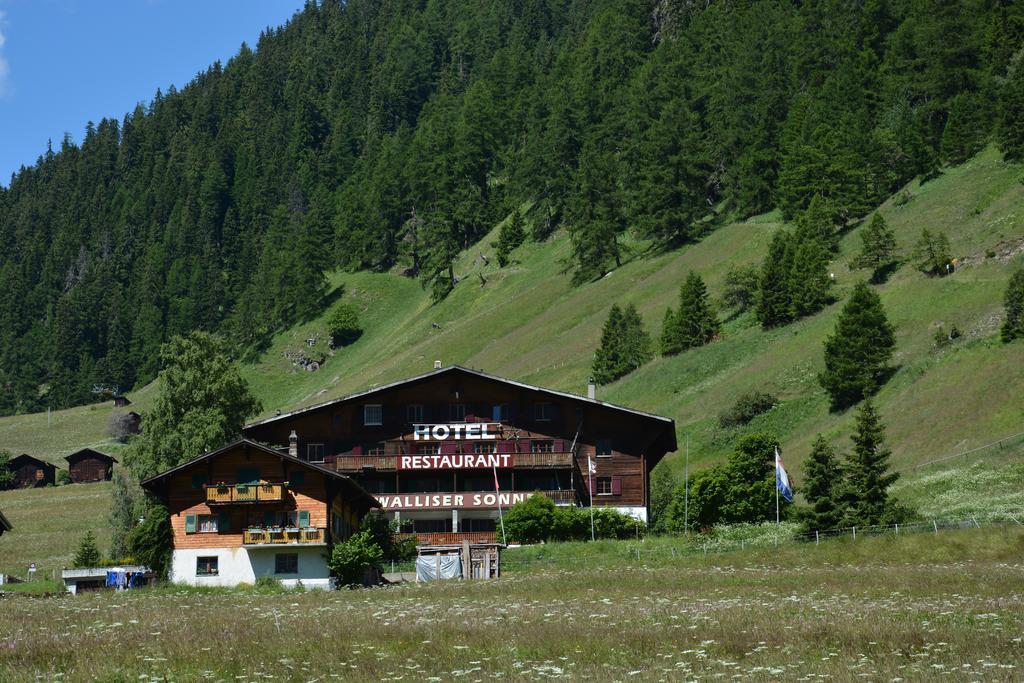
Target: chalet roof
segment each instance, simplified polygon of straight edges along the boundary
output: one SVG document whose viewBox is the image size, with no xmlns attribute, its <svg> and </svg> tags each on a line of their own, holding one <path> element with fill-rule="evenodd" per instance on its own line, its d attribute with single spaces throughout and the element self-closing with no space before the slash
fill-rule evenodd
<svg viewBox="0 0 1024 683">
<path fill-rule="evenodd" d="M 11 459 L 8 462 L 8 468 L 17 468 L 24 464 L 35 464 L 47 468 L 56 468 L 56 465 L 24 453 Z"/>
<path fill-rule="evenodd" d="M 416 376 L 377 387 L 364 391 L 284 413 L 246 424 L 244 430 L 280 421 L 302 414 L 351 401 L 376 395 L 401 386 L 425 381 L 445 374 L 460 374 L 472 376 L 552 396 L 568 399 L 614 411 L 630 414 L 646 420 L 654 421 L 664 428 L 670 428 L 671 436 L 671 452 L 676 449 L 674 422 L 672 419 L 568 392 L 560 391 L 516 381 L 457 365 L 451 365 Z"/>
<path fill-rule="evenodd" d="M 67 455 L 64 459 L 69 462 L 75 461 L 85 457 L 94 457 L 112 463 L 118 462 L 114 457 L 91 448 L 84 448 Z"/>
<path fill-rule="evenodd" d="M 13 528 L 11 524 L 3 514 L 0 510 L 0 535 L 4 532 L 9 531 Z"/>
<path fill-rule="evenodd" d="M 152 491 L 156 484 L 170 476 L 207 460 L 212 459 L 227 453 L 240 446 L 246 446 L 278 457 L 285 461 L 302 466 L 320 473 L 341 483 L 356 500 L 361 500 L 369 507 L 376 507 L 380 506 L 375 498 L 349 477 L 336 471 L 293 457 L 281 451 L 249 439 L 243 438 L 215 450 L 203 454 L 140 482 L 141 486 Z"/>
</svg>

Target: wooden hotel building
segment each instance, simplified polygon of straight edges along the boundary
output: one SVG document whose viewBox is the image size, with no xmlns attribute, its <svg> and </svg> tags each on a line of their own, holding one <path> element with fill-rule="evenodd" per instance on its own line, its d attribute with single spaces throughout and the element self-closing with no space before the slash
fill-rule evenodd
<svg viewBox="0 0 1024 683">
<path fill-rule="evenodd" d="M 664 455 L 677 449 L 673 420 L 589 398 L 508 380 L 459 366 L 440 367 L 430 373 L 252 423 L 243 428 L 246 438 L 287 451 L 294 460 L 311 463 L 350 477 L 375 496 L 383 510 L 429 543 L 502 540 L 496 536 L 499 510 L 540 491 L 560 505 L 611 506 L 646 523 L 648 516 L 650 471 Z"/>
</svg>

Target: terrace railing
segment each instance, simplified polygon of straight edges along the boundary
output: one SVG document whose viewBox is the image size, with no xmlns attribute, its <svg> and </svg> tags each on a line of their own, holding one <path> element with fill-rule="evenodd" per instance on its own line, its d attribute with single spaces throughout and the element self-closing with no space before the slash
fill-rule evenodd
<svg viewBox="0 0 1024 683">
<path fill-rule="evenodd" d="M 260 483 L 258 484 L 238 484 L 232 485 L 222 484 L 206 486 L 206 502 L 210 505 L 218 505 L 242 503 L 280 502 L 284 500 L 287 489 L 287 483 Z"/>
<path fill-rule="evenodd" d="M 309 527 L 305 528 L 248 528 L 243 531 L 243 545 L 250 546 L 273 545 L 300 545 L 307 544 L 314 545 L 326 543 L 326 528 L 319 528 Z"/>
<path fill-rule="evenodd" d="M 352 455 L 341 454 L 330 457 L 330 461 L 338 471 L 351 473 L 366 470 L 393 471 L 397 470 L 400 456 L 394 455 Z M 574 457 L 572 453 L 566 452 L 543 452 L 539 453 L 512 453 L 513 466 L 517 468 L 569 468 L 574 466 Z"/>
</svg>

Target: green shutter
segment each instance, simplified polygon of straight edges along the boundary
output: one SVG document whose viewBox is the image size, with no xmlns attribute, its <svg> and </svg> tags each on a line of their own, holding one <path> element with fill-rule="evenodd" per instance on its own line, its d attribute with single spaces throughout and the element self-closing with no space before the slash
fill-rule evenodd
<svg viewBox="0 0 1024 683">
<path fill-rule="evenodd" d="M 236 483 L 241 484 L 254 484 L 259 482 L 260 477 L 258 468 L 240 468 L 237 473 Z"/>
<path fill-rule="evenodd" d="M 309 511 L 300 511 L 298 516 L 300 528 L 306 528 L 310 526 L 310 515 Z"/>
<path fill-rule="evenodd" d="M 197 527 L 197 515 L 190 514 L 185 516 L 185 533 L 196 533 Z"/>
<path fill-rule="evenodd" d="M 230 513 L 226 512 L 220 512 L 218 519 L 218 532 L 221 533 L 228 532 L 230 529 Z"/>
</svg>

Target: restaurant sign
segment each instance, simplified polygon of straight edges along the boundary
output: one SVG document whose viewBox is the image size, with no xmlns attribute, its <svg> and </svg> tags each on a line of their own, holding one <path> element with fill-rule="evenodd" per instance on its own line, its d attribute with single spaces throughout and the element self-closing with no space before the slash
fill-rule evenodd
<svg viewBox="0 0 1024 683">
<path fill-rule="evenodd" d="M 507 507 L 527 499 L 531 494 L 527 492 L 469 492 L 465 493 L 430 493 L 387 495 L 375 495 L 384 510 L 410 510 L 494 508 L 500 506 Z"/>
<path fill-rule="evenodd" d="M 497 423 L 451 423 L 447 424 L 414 424 L 413 441 L 434 440 L 438 441 L 453 440 L 494 440 L 498 438 L 497 431 L 501 425 Z M 490 431 L 494 427 L 494 432 Z"/>
<path fill-rule="evenodd" d="M 471 454 L 427 454 L 398 456 L 398 470 L 426 470 L 476 468 L 505 468 L 513 466 L 512 455 L 507 453 L 497 453 Z"/>
</svg>

